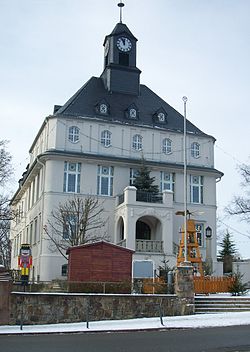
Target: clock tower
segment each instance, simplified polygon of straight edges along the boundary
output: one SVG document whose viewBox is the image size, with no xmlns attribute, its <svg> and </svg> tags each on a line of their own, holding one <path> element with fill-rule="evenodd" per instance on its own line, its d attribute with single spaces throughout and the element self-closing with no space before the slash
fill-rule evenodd
<svg viewBox="0 0 250 352">
<path fill-rule="evenodd" d="M 137 40 L 125 24 L 121 22 L 116 25 L 111 34 L 105 37 L 104 44 L 104 69 L 101 75 L 105 88 L 111 93 L 121 93 L 139 96 L 140 76 L 141 71 L 136 66 L 136 46 Z"/>
</svg>

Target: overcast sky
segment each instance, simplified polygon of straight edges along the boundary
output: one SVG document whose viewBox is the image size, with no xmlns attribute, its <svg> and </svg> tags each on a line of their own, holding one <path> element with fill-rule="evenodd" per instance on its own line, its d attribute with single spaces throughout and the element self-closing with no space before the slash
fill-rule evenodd
<svg viewBox="0 0 250 352">
<path fill-rule="evenodd" d="M 200 129 L 216 138 L 215 155 L 215 167 L 225 174 L 217 188 L 218 213 L 233 235 L 241 256 L 250 258 L 250 231 L 245 224 L 225 217 L 223 210 L 235 194 L 241 193 L 240 178 L 236 169 L 238 164 L 249 163 L 250 147 L 249 137 L 250 129 L 249 96 L 250 90 L 250 0 L 124 0 L 123 20 L 138 39 L 137 50 L 137 67 L 142 70 L 141 83 L 145 84 L 177 110 L 183 114 L 183 95 L 187 96 L 187 118 Z M 0 139 L 8 139 L 16 171 L 12 189 L 16 189 L 17 182 L 29 161 L 28 151 L 37 132 L 44 118 L 52 113 L 54 104 L 62 105 L 92 76 L 99 76 L 103 68 L 103 42 L 105 35 L 109 34 L 119 20 L 118 0 L 0 0 L 0 108 L 1 120 Z M 221 231 L 226 226 L 221 224 Z"/>
</svg>

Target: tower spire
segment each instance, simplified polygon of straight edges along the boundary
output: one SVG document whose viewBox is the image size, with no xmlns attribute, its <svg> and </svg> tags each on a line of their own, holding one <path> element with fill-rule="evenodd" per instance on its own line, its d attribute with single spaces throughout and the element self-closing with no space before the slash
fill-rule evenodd
<svg viewBox="0 0 250 352">
<path fill-rule="evenodd" d="M 124 6 L 124 2 L 123 4 L 122 0 L 119 1 L 121 2 L 117 4 L 120 9 L 120 23 L 122 23 L 122 9 Z"/>
</svg>

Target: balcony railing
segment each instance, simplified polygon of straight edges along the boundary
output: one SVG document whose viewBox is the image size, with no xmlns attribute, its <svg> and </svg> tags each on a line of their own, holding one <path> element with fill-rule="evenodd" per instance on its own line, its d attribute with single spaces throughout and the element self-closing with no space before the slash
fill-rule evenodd
<svg viewBox="0 0 250 352">
<path fill-rule="evenodd" d="M 162 203 L 163 201 L 162 193 L 156 194 L 148 192 L 140 191 L 137 190 L 136 195 L 136 201 L 138 201 L 150 203 Z"/>
<path fill-rule="evenodd" d="M 139 252 L 150 252 L 159 253 L 163 253 L 163 241 L 151 240 L 136 240 L 136 251 Z"/>
</svg>

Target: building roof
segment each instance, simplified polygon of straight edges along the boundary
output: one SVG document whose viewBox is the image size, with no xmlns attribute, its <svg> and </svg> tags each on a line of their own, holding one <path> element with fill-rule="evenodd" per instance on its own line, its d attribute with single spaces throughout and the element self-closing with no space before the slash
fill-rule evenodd
<svg viewBox="0 0 250 352">
<path fill-rule="evenodd" d="M 107 247 L 114 248 L 119 251 L 123 251 L 131 253 L 134 253 L 135 251 L 128 248 L 122 247 L 118 245 L 105 241 L 98 241 L 93 243 L 83 244 L 78 246 L 70 247 L 68 248 L 66 254 L 69 255 L 71 251 L 79 250 L 84 249 L 91 247 L 101 247 L 99 248 Z"/>
<path fill-rule="evenodd" d="M 56 116 L 63 116 L 69 118 L 86 117 L 104 120 L 111 122 L 119 122 L 124 124 L 154 128 L 159 128 L 175 132 L 183 132 L 183 116 L 171 106 L 145 85 L 140 85 L 140 92 L 139 96 L 110 92 L 105 89 L 102 78 L 92 77 L 62 106 L 55 113 Z M 189 121 L 187 119 L 187 133 L 198 135 L 208 136 Z M 109 108 L 109 112 L 107 115 L 101 114 L 103 115 L 98 114 L 97 106 L 103 101 L 107 103 Z M 126 113 L 131 106 L 137 108 L 139 119 L 129 119 Z M 158 111 L 162 111 L 166 112 L 167 120 L 165 124 L 156 121 L 155 117 Z"/>
</svg>

